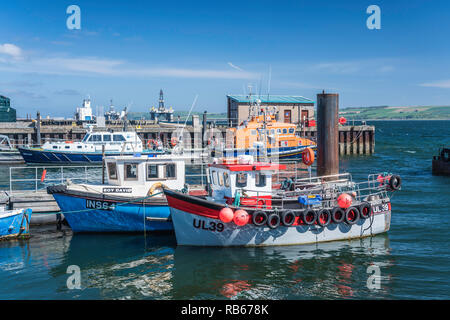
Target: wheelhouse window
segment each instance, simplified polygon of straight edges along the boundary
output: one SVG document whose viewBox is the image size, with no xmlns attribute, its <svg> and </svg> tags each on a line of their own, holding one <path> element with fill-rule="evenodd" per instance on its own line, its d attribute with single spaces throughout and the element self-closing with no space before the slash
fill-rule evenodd
<svg viewBox="0 0 450 320">
<path fill-rule="evenodd" d="M 103 141 L 106 142 L 110 142 L 111 140 L 111 135 L 103 135 Z"/>
<path fill-rule="evenodd" d="M 165 178 L 168 179 L 176 179 L 176 165 L 174 164 L 167 164 L 165 167 Z"/>
<path fill-rule="evenodd" d="M 83 142 L 89 141 L 88 140 L 90 136 L 90 134 L 86 134 L 82 141 Z"/>
<path fill-rule="evenodd" d="M 219 185 L 222 186 L 224 186 L 224 178 L 222 173 L 217 172 Z"/>
<path fill-rule="evenodd" d="M 255 186 L 258 187 L 265 187 L 266 185 L 266 175 L 265 175 L 261 173 L 256 173 L 255 178 Z"/>
<path fill-rule="evenodd" d="M 113 135 L 113 141 L 116 142 L 121 142 L 126 141 L 126 140 L 123 135 L 122 135 L 117 134 Z"/>
<path fill-rule="evenodd" d="M 286 134 L 287 133 L 287 129 L 285 128 L 282 130 L 283 134 Z"/>
<path fill-rule="evenodd" d="M 147 164 L 147 180 L 153 180 L 158 179 L 158 165 L 151 164 Z"/>
<path fill-rule="evenodd" d="M 218 184 L 217 179 L 216 171 L 211 171 L 211 176 L 212 182 L 215 186 L 216 185 Z"/>
<path fill-rule="evenodd" d="M 289 133 L 292 133 L 290 134 L 294 133 L 295 129 L 294 131 L 294 128 L 291 128 L 289 129 Z"/>
<path fill-rule="evenodd" d="M 101 142 L 102 140 L 102 136 L 100 135 L 96 135 L 94 134 L 90 136 L 89 141 L 90 142 Z"/>
<path fill-rule="evenodd" d="M 247 186 L 247 173 L 243 172 L 236 174 L 236 187 L 238 187 L 242 188 Z"/>
<path fill-rule="evenodd" d="M 136 163 L 125 163 L 124 166 L 125 176 L 125 180 L 138 180 L 138 164 Z"/>
<path fill-rule="evenodd" d="M 223 177 L 224 175 L 224 181 L 225 187 L 229 187 L 230 186 L 229 175 L 227 172 L 224 172 Z"/>
<path fill-rule="evenodd" d="M 117 168 L 116 163 L 108 163 L 107 166 L 109 179 L 113 180 L 117 180 Z"/>
</svg>

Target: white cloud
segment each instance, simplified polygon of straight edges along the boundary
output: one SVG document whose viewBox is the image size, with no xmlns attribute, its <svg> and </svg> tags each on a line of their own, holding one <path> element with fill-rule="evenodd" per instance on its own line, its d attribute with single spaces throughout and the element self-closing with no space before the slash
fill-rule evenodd
<svg viewBox="0 0 450 320">
<path fill-rule="evenodd" d="M 440 81 L 437 81 L 428 83 L 424 83 L 420 84 L 420 86 L 427 87 L 444 88 L 450 88 L 450 80 L 444 80 Z"/>
<path fill-rule="evenodd" d="M 22 49 L 17 46 L 13 44 L 6 43 L 4 44 L 0 44 L 0 54 L 4 54 L 12 57 L 16 59 L 21 58 L 22 56 Z"/>
<path fill-rule="evenodd" d="M 0 70 L 12 72 L 25 73 L 51 74 L 66 75 L 82 75 L 89 76 L 96 75 L 140 77 L 165 77 L 188 78 L 235 79 L 254 79 L 258 77 L 258 74 L 244 71 L 239 68 L 234 71 L 202 68 L 198 69 L 194 69 L 175 67 L 161 67 L 141 65 L 136 65 L 125 60 L 114 59 L 95 57 L 86 57 L 46 56 L 41 54 L 40 56 L 27 56 L 27 59 L 17 59 L 13 60 L 0 58 Z M 11 56 L 18 57 L 22 55 L 21 49 L 14 45 L 6 44 L 0 47 Z"/>
</svg>

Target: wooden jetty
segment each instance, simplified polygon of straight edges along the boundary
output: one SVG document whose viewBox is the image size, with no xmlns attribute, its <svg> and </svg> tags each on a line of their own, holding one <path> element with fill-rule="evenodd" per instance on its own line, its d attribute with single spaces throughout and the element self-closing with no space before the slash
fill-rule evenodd
<svg viewBox="0 0 450 320">
<path fill-rule="evenodd" d="M 57 223 L 61 218 L 60 209 L 53 196 L 47 193 L 46 189 L 35 191 L 0 191 L 0 205 L 4 205 L 7 209 L 22 209 L 31 208 L 33 213 L 31 220 L 32 225 L 52 223 Z"/>
</svg>

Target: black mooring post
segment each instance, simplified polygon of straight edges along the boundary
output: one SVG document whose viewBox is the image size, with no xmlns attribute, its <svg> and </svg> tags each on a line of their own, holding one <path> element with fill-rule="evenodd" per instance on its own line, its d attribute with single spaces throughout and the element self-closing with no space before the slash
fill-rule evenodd
<svg viewBox="0 0 450 320">
<path fill-rule="evenodd" d="M 334 175 L 339 173 L 339 150 L 338 115 L 339 94 L 337 94 L 321 92 L 323 93 L 317 95 L 317 176 L 330 175 Z"/>
</svg>

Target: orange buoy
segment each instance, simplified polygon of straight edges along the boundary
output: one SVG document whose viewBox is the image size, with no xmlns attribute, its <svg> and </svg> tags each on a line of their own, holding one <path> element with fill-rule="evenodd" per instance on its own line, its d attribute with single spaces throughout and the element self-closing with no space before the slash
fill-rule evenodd
<svg viewBox="0 0 450 320">
<path fill-rule="evenodd" d="M 45 169 L 44 169 L 41 176 L 41 181 L 42 183 L 45 179 L 47 170 Z"/>
<path fill-rule="evenodd" d="M 346 209 L 347 208 L 351 206 L 352 202 L 352 197 L 348 194 L 344 193 L 338 196 L 337 200 L 339 207 Z"/>
<path fill-rule="evenodd" d="M 342 125 L 344 125 L 346 122 L 347 121 L 345 117 L 340 117 L 339 119 L 339 123 Z"/>
<path fill-rule="evenodd" d="M 221 209 L 219 213 L 219 218 L 222 222 L 227 223 L 233 221 L 234 215 L 232 208 L 226 207 L 222 209 Z"/>
<path fill-rule="evenodd" d="M 314 163 L 315 158 L 314 151 L 310 148 L 308 147 L 304 149 L 302 153 L 302 161 L 305 165 L 310 166 Z"/>
<path fill-rule="evenodd" d="M 236 225 L 241 226 L 243 226 L 247 224 L 249 220 L 249 216 L 247 212 L 245 210 L 239 209 L 234 214 L 233 221 Z"/>
<path fill-rule="evenodd" d="M 176 137 L 172 137 L 171 139 L 171 143 L 172 147 L 175 147 L 177 145 L 178 141 Z"/>
</svg>

